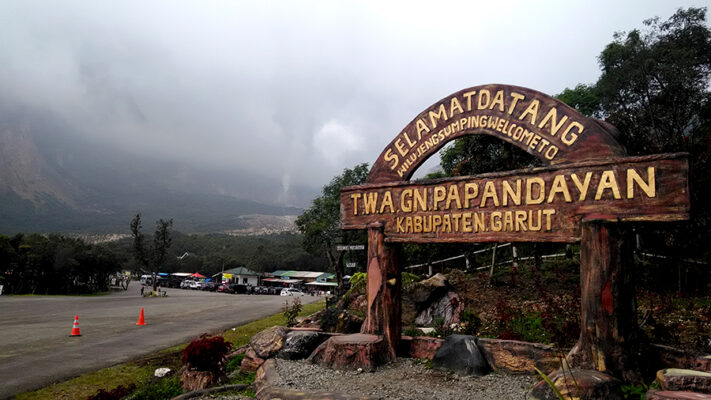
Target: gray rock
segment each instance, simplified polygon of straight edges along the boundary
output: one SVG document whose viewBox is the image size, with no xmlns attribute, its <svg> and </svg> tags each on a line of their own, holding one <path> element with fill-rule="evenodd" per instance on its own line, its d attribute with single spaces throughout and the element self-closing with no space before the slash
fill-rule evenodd
<svg viewBox="0 0 711 400">
<path fill-rule="evenodd" d="M 295 360 L 307 358 L 322 341 L 321 337 L 317 332 L 307 331 L 292 331 L 287 334 L 283 347 L 277 355 L 278 358 L 291 360 Z"/>
<path fill-rule="evenodd" d="M 282 348 L 284 340 L 288 332 L 287 327 L 278 326 L 274 326 L 257 333 L 250 341 L 250 345 L 258 357 L 265 359 L 272 357 L 275 354 Z"/>
<path fill-rule="evenodd" d="M 462 376 L 483 376 L 490 370 L 485 358 L 476 343 L 476 338 L 468 335 L 450 335 L 445 341 L 435 354 L 431 364 L 433 368 L 441 370 L 451 370 Z"/>
</svg>

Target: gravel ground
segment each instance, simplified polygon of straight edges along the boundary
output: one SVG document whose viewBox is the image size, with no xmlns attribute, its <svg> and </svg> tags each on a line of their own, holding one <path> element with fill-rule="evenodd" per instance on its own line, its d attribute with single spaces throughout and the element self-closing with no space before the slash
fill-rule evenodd
<svg viewBox="0 0 711 400">
<path fill-rule="evenodd" d="M 367 396 L 379 399 L 428 400 L 443 400 L 472 399 L 483 400 L 526 399 L 525 393 L 537 382 L 532 376 L 517 376 L 491 373 L 483 377 L 461 377 L 455 374 L 430 369 L 410 359 L 401 359 L 397 363 L 378 368 L 375 373 L 361 372 L 346 372 L 331 370 L 302 361 L 277 360 L 277 369 L 281 382 L 276 385 L 285 388 L 303 390 L 334 390 L 345 394 Z"/>
</svg>

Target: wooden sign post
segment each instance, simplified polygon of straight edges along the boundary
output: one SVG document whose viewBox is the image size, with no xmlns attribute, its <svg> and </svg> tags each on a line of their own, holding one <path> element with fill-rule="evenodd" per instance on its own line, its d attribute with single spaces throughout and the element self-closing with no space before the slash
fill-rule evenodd
<svg viewBox="0 0 711 400">
<path fill-rule="evenodd" d="M 389 349 L 389 359 L 394 359 L 401 328 L 401 283 L 396 242 L 581 242 L 581 334 L 568 359 L 573 366 L 607 372 L 621 378 L 632 379 L 639 369 L 636 360 L 638 337 L 636 309 L 623 221 L 673 221 L 689 219 L 688 162 L 686 154 L 666 154 L 626 158 L 626 150 L 615 140 L 619 133 L 609 124 L 588 118 L 554 98 L 526 88 L 503 85 L 485 85 L 465 89 L 446 97 L 422 112 L 399 133 L 383 151 L 373 166 L 364 185 L 343 188 L 341 192 L 341 229 L 368 229 L 368 255 L 367 314 L 361 333 L 383 335 Z M 420 164 L 454 138 L 473 134 L 492 135 L 523 149 L 543 162 L 546 167 L 411 183 L 409 179 Z"/>
</svg>

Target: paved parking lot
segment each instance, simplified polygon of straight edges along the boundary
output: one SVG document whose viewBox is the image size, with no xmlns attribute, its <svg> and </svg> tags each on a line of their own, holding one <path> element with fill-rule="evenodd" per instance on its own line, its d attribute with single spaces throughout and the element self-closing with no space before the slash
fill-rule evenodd
<svg viewBox="0 0 711 400">
<path fill-rule="evenodd" d="M 0 296 L 0 398 L 6 398 L 19 392 L 39 387 L 90 371 L 124 362 L 142 355 L 185 342 L 206 332 L 217 332 L 280 312 L 285 297 L 270 295 L 236 295 L 176 289 L 167 289 L 168 298 L 144 298 L 140 296 L 140 286 L 132 284 L 128 291 L 116 292 L 106 296 Z M 80 337 L 69 337 L 75 313 L 79 315 Z M 141 306 L 145 309 L 146 326 L 136 326 Z M 319 297 L 305 296 L 300 298 L 304 304 L 318 301 Z"/>
</svg>

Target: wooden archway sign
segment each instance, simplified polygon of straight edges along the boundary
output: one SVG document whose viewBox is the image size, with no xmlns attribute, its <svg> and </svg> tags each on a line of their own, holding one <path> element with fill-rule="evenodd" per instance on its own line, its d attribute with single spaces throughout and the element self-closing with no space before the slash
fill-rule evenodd
<svg viewBox="0 0 711 400">
<path fill-rule="evenodd" d="M 581 333 L 577 344 L 567 357 L 574 365 L 606 372 L 622 378 L 634 378 L 639 370 L 636 359 L 637 329 L 633 287 L 626 257 L 623 221 L 669 221 L 689 219 L 688 163 L 686 154 L 668 154 L 626 158 L 626 151 L 616 140 L 618 133 L 610 124 L 588 118 L 554 98 L 530 89 L 505 85 L 484 85 L 461 90 L 437 102 L 418 115 L 388 144 L 374 164 L 364 185 L 343 188 L 341 192 L 341 229 L 368 229 L 368 310 L 362 333 L 383 334 L 393 360 L 401 332 L 400 273 L 395 242 L 485 242 L 526 241 L 581 242 Z M 543 161 L 546 167 L 412 183 L 408 181 L 417 167 L 451 140 L 469 134 L 490 134 L 521 148 Z"/>
</svg>

